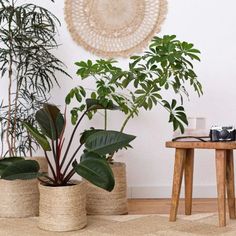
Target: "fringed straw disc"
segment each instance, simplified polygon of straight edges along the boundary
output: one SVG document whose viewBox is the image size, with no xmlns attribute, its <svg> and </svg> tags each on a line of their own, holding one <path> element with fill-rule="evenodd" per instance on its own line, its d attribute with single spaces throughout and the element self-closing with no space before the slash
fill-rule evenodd
<svg viewBox="0 0 236 236">
<path fill-rule="evenodd" d="M 160 27 L 164 20 L 167 12 L 167 0 L 104 0 L 66 0 L 65 11 L 65 17 L 70 33 L 75 41 L 89 51 L 100 56 L 109 57 L 127 57 L 134 53 L 141 52 L 143 48 L 145 48 L 153 36 L 160 31 Z"/>
</svg>

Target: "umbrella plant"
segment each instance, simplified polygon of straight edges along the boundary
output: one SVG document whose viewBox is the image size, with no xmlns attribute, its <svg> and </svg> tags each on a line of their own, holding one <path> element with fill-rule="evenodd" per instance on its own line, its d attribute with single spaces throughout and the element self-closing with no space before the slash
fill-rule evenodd
<svg viewBox="0 0 236 236">
<path fill-rule="evenodd" d="M 141 109 L 147 110 L 151 110 L 158 106 L 163 107 L 169 114 L 169 121 L 173 126 L 173 130 L 180 129 L 183 134 L 184 126 L 188 124 L 183 104 L 184 96 L 190 97 L 187 90 L 193 89 L 199 96 L 202 94 L 202 86 L 198 79 L 194 69 L 193 61 L 200 61 L 199 55 L 200 51 L 195 48 L 193 44 L 183 41 L 177 40 L 175 35 L 166 35 L 162 37 L 154 37 L 150 43 L 149 48 L 141 55 L 131 57 L 129 62 L 128 69 L 122 69 L 114 59 L 99 59 L 94 62 L 90 60 L 84 61 L 79 61 L 75 63 L 78 67 L 77 74 L 81 80 L 90 79 L 95 81 L 95 89 L 91 88 L 87 89 L 81 86 L 72 89 L 66 97 L 66 103 L 70 104 L 73 99 L 76 99 L 77 104 L 71 111 L 71 120 L 74 125 L 78 118 L 78 114 L 85 109 L 83 98 L 89 96 L 93 99 L 99 99 L 103 105 L 112 103 L 120 107 L 121 111 L 125 114 L 125 118 L 120 127 L 120 131 L 123 132 L 131 118 L 138 116 Z M 104 111 L 104 129 L 107 129 L 108 114 L 106 108 Z M 90 119 L 96 113 L 96 109 L 88 113 Z M 172 92 L 173 96 L 166 92 L 167 90 Z M 108 160 L 112 162 L 112 154 Z M 178 96 L 180 97 L 179 101 L 175 98 Z"/>
<path fill-rule="evenodd" d="M 135 136 L 115 131 L 107 130 L 95 130 L 85 131 L 80 138 L 80 142 L 75 142 L 79 145 L 73 151 L 70 155 L 72 141 L 75 139 L 75 135 L 82 121 L 86 114 L 94 110 L 101 109 L 108 109 L 113 110 L 118 108 L 111 103 L 104 107 L 98 100 L 90 99 L 86 99 L 86 108 L 74 127 L 68 142 L 67 146 L 64 145 L 65 141 L 64 132 L 66 128 L 66 122 L 65 115 L 62 114 L 57 106 L 50 104 L 44 104 L 42 109 L 36 112 L 36 119 L 40 128 L 40 131 L 28 123 L 23 123 L 29 132 L 43 149 L 51 171 L 52 173 L 52 177 L 46 176 L 40 179 L 44 184 L 54 186 L 64 186 L 70 184 L 70 180 L 74 175 L 76 173 L 95 185 L 111 192 L 114 187 L 114 179 L 112 171 L 106 160 L 106 156 L 122 148 L 129 146 L 129 144 L 135 137 Z M 85 147 L 78 163 L 76 159 L 78 153 L 82 148 Z M 54 166 L 49 157 L 48 152 L 52 152 Z"/>
<path fill-rule="evenodd" d="M 188 124 L 183 104 L 183 99 L 184 95 L 190 97 L 187 91 L 191 88 L 200 96 L 202 93 L 202 87 L 194 70 L 193 61 L 200 61 L 199 55 L 200 51 L 195 48 L 193 44 L 183 41 L 177 40 L 175 35 L 166 35 L 162 37 L 154 37 L 150 43 L 149 48 L 141 55 L 130 57 L 128 69 L 120 68 L 116 60 L 110 59 L 106 60 L 100 59 L 93 63 L 91 60 L 83 61 L 79 61 L 75 63 L 78 67 L 77 74 L 79 78 L 83 80 L 88 79 L 93 79 L 97 85 L 95 89 L 89 88 L 89 89 L 79 86 L 71 90 L 66 97 L 66 103 L 70 104 L 72 99 L 76 98 L 78 105 L 72 109 L 71 114 L 72 123 L 75 123 L 78 118 L 78 113 L 86 109 L 81 102 L 83 96 L 90 96 L 94 99 L 99 99 L 105 105 L 110 102 L 117 105 L 126 116 L 121 125 L 121 131 L 124 130 L 129 120 L 139 114 L 140 109 L 150 110 L 154 109 L 158 105 L 163 107 L 169 114 L 169 122 L 173 124 L 173 130 L 180 129 L 183 133 L 184 125 Z M 104 111 L 105 128 L 107 127 L 107 110 Z M 164 92 L 168 90 L 174 94 L 170 97 L 169 93 Z M 180 95 L 180 102 L 174 98 Z M 90 117 L 94 116 L 94 112 L 90 112 Z"/>
</svg>

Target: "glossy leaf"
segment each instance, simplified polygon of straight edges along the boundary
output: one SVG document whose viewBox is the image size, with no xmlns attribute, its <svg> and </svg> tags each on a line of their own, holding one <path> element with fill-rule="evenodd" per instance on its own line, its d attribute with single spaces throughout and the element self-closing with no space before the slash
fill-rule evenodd
<svg viewBox="0 0 236 236">
<path fill-rule="evenodd" d="M 75 162 L 73 163 L 73 167 L 77 174 L 79 174 L 79 175 L 93 184 L 108 191 L 112 191 L 114 187 L 115 183 L 113 174 L 111 169 L 106 160 L 106 159 L 101 158 L 98 154 L 90 152 L 85 153 L 83 159 L 80 163 Z"/>
<path fill-rule="evenodd" d="M 45 151 L 51 151 L 51 148 L 49 143 L 46 137 L 42 134 L 35 128 L 30 124 L 25 122 L 23 124 L 26 128 L 28 131 L 36 141 L 42 148 Z"/>
<path fill-rule="evenodd" d="M 80 143 L 83 144 L 84 144 L 89 137 L 94 134 L 100 131 L 104 131 L 101 129 L 92 129 L 88 130 L 85 130 L 82 134 L 80 139 Z"/>
<path fill-rule="evenodd" d="M 94 135 L 89 136 L 85 143 L 85 147 L 86 147 L 88 151 L 97 153 L 101 155 L 110 154 L 108 153 L 113 153 L 118 150 L 127 146 L 131 141 L 135 139 L 135 136 L 115 131 L 102 131 L 92 134 Z"/>
<path fill-rule="evenodd" d="M 119 110 L 120 108 L 118 106 L 114 105 L 112 101 L 109 101 L 107 105 L 104 106 L 98 99 L 86 99 L 87 110 L 91 110 L 104 109 L 115 110 Z"/>
<path fill-rule="evenodd" d="M 22 160 L 13 163 L 6 168 L 3 172 L 1 176 L 2 179 L 10 180 L 23 179 L 31 179 L 36 178 L 40 176 L 42 176 L 43 175 L 39 173 L 39 169 L 40 169 L 39 165 L 36 161 L 32 160 Z"/>
<path fill-rule="evenodd" d="M 24 158 L 22 157 L 7 157 L 9 158 L 4 158 L 0 159 L 0 176 L 1 176 L 5 169 L 9 166 L 16 162 L 24 160 Z"/>
<path fill-rule="evenodd" d="M 44 107 L 38 111 L 36 113 L 36 119 L 39 124 L 42 131 L 47 137 L 54 140 L 59 138 L 64 128 L 64 124 L 65 124 L 64 118 L 59 109 L 54 105 L 48 104 L 44 104 Z"/>
</svg>

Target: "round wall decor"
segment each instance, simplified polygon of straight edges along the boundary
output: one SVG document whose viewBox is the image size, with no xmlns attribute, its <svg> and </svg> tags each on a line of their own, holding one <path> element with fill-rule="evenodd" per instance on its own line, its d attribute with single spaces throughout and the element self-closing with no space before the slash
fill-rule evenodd
<svg viewBox="0 0 236 236">
<path fill-rule="evenodd" d="M 109 57 L 127 57 L 134 53 L 140 52 L 148 43 L 154 35 L 160 31 L 160 27 L 163 22 L 167 12 L 167 0 L 83 0 L 66 0 L 65 9 L 65 17 L 70 33 L 75 41 L 89 51 L 100 56 Z"/>
</svg>

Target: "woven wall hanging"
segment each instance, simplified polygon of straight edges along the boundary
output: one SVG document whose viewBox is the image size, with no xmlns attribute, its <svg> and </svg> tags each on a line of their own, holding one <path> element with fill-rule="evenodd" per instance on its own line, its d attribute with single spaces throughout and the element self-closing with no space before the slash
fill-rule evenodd
<svg viewBox="0 0 236 236">
<path fill-rule="evenodd" d="M 109 57 L 127 57 L 134 53 L 140 52 L 148 43 L 154 35 L 160 31 L 160 27 L 163 22 L 167 12 L 167 0 L 66 0 L 65 9 L 65 17 L 70 33 L 75 41 L 89 51 L 100 56 Z"/>
</svg>

